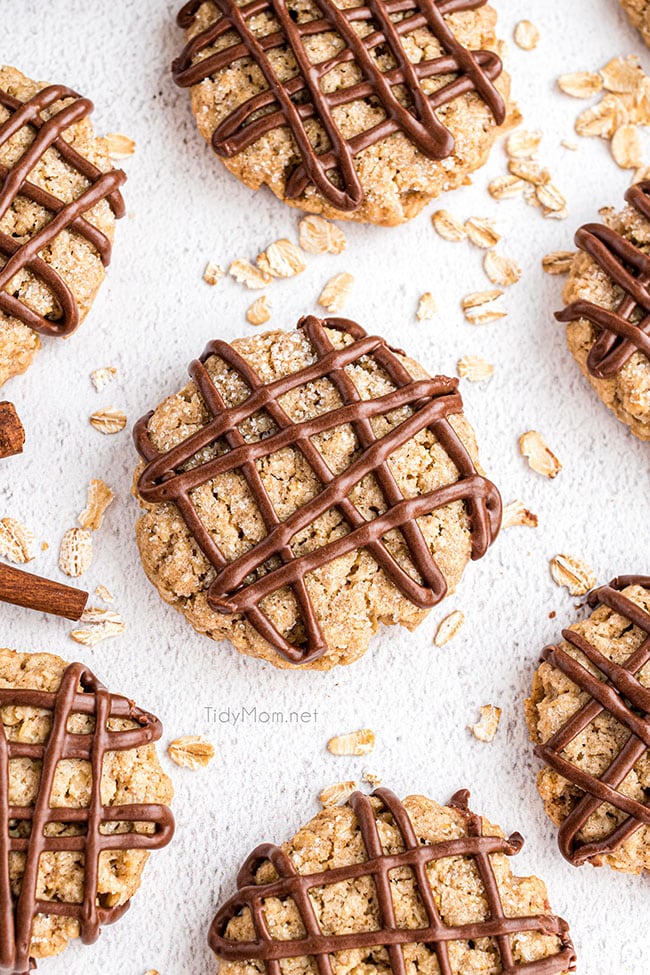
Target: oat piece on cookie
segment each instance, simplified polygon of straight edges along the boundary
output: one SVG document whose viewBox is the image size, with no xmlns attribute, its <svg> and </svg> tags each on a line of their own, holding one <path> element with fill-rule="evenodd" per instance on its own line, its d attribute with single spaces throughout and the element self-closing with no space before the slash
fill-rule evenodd
<svg viewBox="0 0 650 975">
<path fill-rule="evenodd" d="M 186 30 L 187 44 L 172 66 L 176 84 L 191 88 L 192 107 L 200 132 L 232 173 L 254 190 L 266 184 L 281 200 L 310 212 L 386 225 L 398 224 L 416 215 L 431 199 L 466 182 L 468 175 L 483 164 L 509 116 L 509 79 L 502 66 L 495 30 L 496 12 L 482 0 L 370 0 L 353 5 L 341 0 L 263 0 L 257 4 L 240 0 L 192 0 L 181 8 L 177 23 Z"/>
<path fill-rule="evenodd" d="M 457 380 L 429 376 L 420 365 L 349 320 L 307 316 L 293 332 L 276 331 L 232 342 L 213 341 L 190 367 L 191 383 L 136 424 L 135 439 L 142 461 L 137 473 L 137 492 L 145 511 L 137 526 L 137 539 L 145 571 L 164 599 L 183 612 L 195 629 L 215 639 L 229 638 L 240 651 L 284 667 L 299 665 L 324 669 L 360 658 L 380 622 L 415 627 L 432 607 L 456 586 L 469 559 L 480 559 L 498 533 L 502 509 L 498 491 L 480 472 L 474 433 L 463 415 Z"/>
<path fill-rule="evenodd" d="M 650 869 L 650 685 L 650 577 L 624 576 L 594 591 L 589 598 L 592 615 L 563 631 L 563 641 L 545 649 L 527 704 L 527 720 L 536 752 L 545 764 L 538 778 L 538 788 L 549 816 L 559 827 L 559 846 L 564 856 L 575 866 L 588 862 L 632 873 Z"/>
<path fill-rule="evenodd" d="M 555 317 L 567 324 L 567 339 L 569 347 L 584 374 L 605 404 L 642 440 L 650 440 L 650 180 L 633 185 L 626 193 L 627 206 L 620 212 L 605 211 L 605 224 L 586 224 L 576 232 L 575 241 L 579 249 L 574 259 L 563 297 L 567 307 Z"/>
<path fill-rule="evenodd" d="M 645 43 L 650 47 L 650 0 L 620 0 L 621 5 L 632 25 L 639 30 Z"/>
<path fill-rule="evenodd" d="M 4 649 L 0 651 L 0 810 L 3 838 L 0 848 L 0 970 L 7 975 L 23 975 L 35 967 L 35 960 L 62 952 L 70 940 L 79 937 L 87 944 L 97 940 L 101 926 L 121 918 L 138 886 L 149 851 L 167 845 L 173 834 L 173 817 L 166 804 L 172 798 L 171 782 L 161 769 L 153 743 L 162 735 L 159 721 L 126 698 L 111 694 L 82 663 L 69 664 L 48 653 L 28 654 Z"/>
<path fill-rule="evenodd" d="M 14 68 L 0 66 L 0 384 L 27 369 L 40 345 L 40 336 L 66 336 L 73 332 L 85 317 L 104 278 L 110 260 L 115 221 L 125 213 L 119 188 L 126 178 L 122 171 L 113 169 L 104 140 L 95 137 L 89 118 L 93 103 L 63 85 L 49 85 L 33 82 Z"/>
<path fill-rule="evenodd" d="M 544 883 L 536 877 L 513 877 L 508 858 L 518 853 L 524 843 L 519 833 L 505 839 L 501 829 L 468 810 L 469 792 L 458 792 L 447 807 L 419 795 L 400 801 L 391 791 L 381 788 L 370 797 L 356 791 L 345 806 L 325 809 L 281 847 L 263 843 L 248 857 L 237 878 L 237 892 L 217 911 L 208 939 L 220 962 L 221 975 L 244 975 L 256 972 L 277 975 L 286 970 L 298 975 L 338 975 L 359 970 L 369 975 L 404 975 L 408 971 L 438 972 L 442 975 L 477 975 L 488 972 L 528 975 L 563 975 L 574 970 L 575 955 L 566 922 L 551 913 Z"/>
</svg>

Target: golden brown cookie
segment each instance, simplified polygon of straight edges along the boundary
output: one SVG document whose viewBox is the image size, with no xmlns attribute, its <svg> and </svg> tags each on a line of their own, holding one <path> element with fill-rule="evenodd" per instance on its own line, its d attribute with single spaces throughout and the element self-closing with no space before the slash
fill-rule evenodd
<svg viewBox="0 0 650 975">
<path fill-rule="evenodd" d="M 191 88 L 192 107 L 199 130 L 235 176 L 254 190 L 267 185 L 282 201 L 314 213 L 392 226 L 414 217 L 432 199 L 467 182 L 468 176 L 485 162 L 493 143 L 510 121 L 509 80 L 499 57 L 501 46 L 495 35 L 496 13 L 484 0 L 406 0 L 370 0 L 364 5 L 352 5 L 342 0 L 268 0 L 253 6 L 239 0 L 191 0 L 179 11 L 178 24 L 186 29 L 187 45 L 172 66 L 176 84 Z"/>
<path fill-rule="evenodd" d="M 639 30 L 646 45 L 650 46 L 650 0 L 620 0 L 621 5 L 632 25 Z"/>
<path fill-rule="evenodd" d="M 0 852 L 0 970 L 9 975 L 21 975 L 31 969 L 30 961 L 62 952 L 70 939 L 81 937 L 86 944 L 96 940 L 102 925 L 114 922 L 127 910 L 131 896 L 137 891 L 149 850 L 165 846 L 173 834 L 173 817 L 166 805 L 173 795 L 170 781 L 161 769 L 153 742 L 162 734 L 159 721 L 126 698 L 110 694 L 82 664 L 69 664 L 49 653 L 28 654 L 2 649 L 0 653 L 0 814 L 4 838 Z"/>
<path fill-rule="evenodd" d="M 563 295 L 566 308 L 555 317 L 567 324 L 568 345 L 582 371 L 605 404 L 641 440 L 650 440 L 650 182 L 642 182 L 631 187 L 626 194 L 627 205 L 620 213 L 609 209 L 601 210 L 604 224 L 588 224 L 579 229 L 575 238 L 578 248 Z"/>
<path fill-rule="evenodd" d="M 13 68 L 0 66 L 0 384 L 27 369 L 41 345 L 40 336 L 66 336 L 75 330 L 85 317 L 104 278 L 111 251 L 115 222 L 125 211 L 119 188 L 126 176 L 112 167 L 105 142 L 94 136 L 89 117 L 93 104 L 64 86 L 35 83 Z"/>
<path fill-rule="evenodd" d="M 559 846 L 564 856 L 576 866 L 588 862 L 636 874 L 650 868 L 650 675 L 650 577 L 626 576 L 594 591 L 590 596 L 591 616 L 563 631 L 563 641 L 544 650 L 542 662 L 534 678 L 531 696 L 527 703 L 527 719 L 536 753 L 546 765 L 538 777 L 538 788 L 549 816 L 559 828 Z"/>
<path fill-rule="evenodd" d="M 215 340 L 189 369 L 193 381 L 136 424 L 135 440 L 143 462 L 138 469 L 137 492 L 145 510 L 137 525 L 137 539 L 145 571 L 164 599 L 181 611 L 196 630 L 215 639 L 229 638 L 239 650 L 282 667 L 301 665 L 325 670 L 361 657 L 380 623 L 417 627 L 429 609 L 455 588 L 469 559 L 482 557 L 499 530 L 502 503 L 495 487 L 481 475 L 473 431 L 464 417 L 456 380 L 428 376 L 421 366 L 348 320 L 306 317 L 295 332 L 275 331 L 227 343 Z"/>
<path fill-rule="evenodd" d="M 210 929 L 209 943 L 219 959 L 221 975 L 249 975 L 253 973 L 305 975 L 343 975 L 352 971 L 373 975 L 403 975 L 414 971 L 456 975 L 486 975 L 493 972 L 525 972 L 529 975 L 563 975 L 574 970 L 575 955 L 566 923 L 552 914 L 543 882 L 535 877 L 513 877 L 508 858 L 518 853 L 524 842 L 518 833 L 506 839 L 500 828 L 468 810 L 469 792 L 458 792 L 446 807 L 422 796 L 410 796 L 402 803 L 388 789 L 379 789 L 370 797 L 356 792 L 345 806 L 323 810 L 282 847 L 263 844 L 248 857 L 237 877 L 237 892 L 220 907 Z"/>
</svg>

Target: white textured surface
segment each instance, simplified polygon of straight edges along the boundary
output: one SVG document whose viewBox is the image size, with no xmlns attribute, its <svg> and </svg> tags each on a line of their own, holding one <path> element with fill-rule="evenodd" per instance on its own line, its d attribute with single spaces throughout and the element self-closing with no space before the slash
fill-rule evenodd
<svg viewBox="0 0 650 975">
<path fill-rule="evenodd" d="M 119 494 L 96 538 L 95 562 L 83 583 L 108 585 L 128 625 L 125 637 L 88 651 L 69 641 L 67 623 L 2 606 L 1 642 L 18 648 L 50 650 L 85 661 L 116 691 L 127 693 L 163 718 L 167 739 L 200 732 L 214 739 L 218 755 L 209 769 L 193 773 L 168 765 L 176 786 L 177 837 L 172 847 L 151 857 L 142 888 L 127 916 L 90 948 L 72 947 L 62 959 L 41 964 L 52 975 L 139 975 L 151 967 L 166 975 L 215 971 L 204 937 L 217 901 L 231 891 L 239 863 L 257 841 L 283 839 L 315 812 L 319 787 L 375 768 L 398 793 L 423 792 L 445 802 L 462 785 L 473 789 L 473 806 L 528 840 L 514 867 L 546 878 L 553 908 L 571 921 L 583 974 L 639 975 L 647 971 L 646 880 L 564 864 L 533 784 L 537 765 L 529 747 L 522 708 L 538 652 L 574 615 L 574 600 L 550 581 L 547 560 L 560 550 L 590 559 L 602 583 L 621 572 L 648 571 L 648 450 L 612 418 L 581 379 L 551 313 L 560 301 L 561 280 L 543 276 L 538 262 L 546 251 L 570 246 L 573 230 L 606 203 L 619 204 L 628 181 L 599 140 L 580 140 L 577 153 L 560 148 L 583 104 L 556 93 L 554 80 L 560 72 L 600 66 L 616 54 L 637 51 L 650 71 L 650 55 L 625 21 L 615 0 L 501 0 L 501 33 L 509 39 L 516 21 L 527 16 L 540 26 L 543 41 L 533 54 L 510 45 L 514 90 L 529 127 L 543 129 L 542 157 L 569 198 L 569 221 L 547 221 L 519 200 L 495 204 L 484 191 L 489 178 L 505 170 L 505 154 L 497 147 L 487 168 L 444 205 L 462 217 L 494 213 L 505 239 L 502 249 L 520 259 L 524 279 L 506 295 L 510 315 L 503 322 L 476 329 L 464 323 L 458 302 L 464 293 L 486 287 L 479 250 L 439 240 L 426 214 L 400 230 L 350 227 L 348 252 L 339 257 L 315 257 L 301 278 L 272 285 L 273 325 L 291 327 L 302 313 L 312 310 L 323 282 L 337 270 L 351 270 L 358 280 L 346 313 L 417 355 L 431 371 L 452 371 L 459 355 L 477 352 L 497 365 L 487 389 L 464 384 L 467 411 L 478 432 L 484 465 L 508 501 L 519 496 L 541 517 L 539 530 L 508 529 L 481 563 L 469 567 L 461 587 L 415 634 L 385 629 L 360 663 L 326 674 L 279 672 L 193 634 L 180 616 L 162 603 L 140 570 L 132 529 L 138 508 L 129 493 L 135 455 L 128 432 L 104 438 L 86 422 L 93 409 L 112 404 L 126 409 L 130 422 L 184 382 L 186 365 L 211 337 L 250 333 L 243 312 L 256 295 L 227 280 L 211 289 L 200 280 L 206 260 L 251 256 L 278 236 L 296 237 L 298 214 L 264 193 L 254 196 L 226 173 L 196 133 L 186 93 L 174 88 L 167 67 L 182 43 L 172 18 L 176 3 L 151 1 L 94 4 L 79 0 L 0 0 L 3 30 L 2 58 L 34 77 L 65 82 L 95 99 L 98 132 L 123 131 L 138 140 L 125 192 L 129 217 L 119 225 L 110 276 L 87 323 L 70 342 L 49 342 L 28 374 L 4 388 L 26 421 L 29 442 L 24 456 L 1 465 L 0 514 L 23 518 L 50 547 L 30 567 L 55 577 L 58 540 L 84 506 L 87 480 L 102 476 Z M 318 711 L 316 722 L 298 728 L 207 724 L 205 707 Z M 565 466 L 553 483 L 531 473 L 518 454 L 517 437 L 531 427 L 543 432 Z M 324 750 L 329 735 L 367 725 L 377 731 L 376 753 L 365 759 L 334 758 Z M 488 701 L 504 708 L 503 724 L 493 745 L 479 744 L 465 730 Z M 457 606 L 466 611 L 466 626 L 453 643 L 436 650 L 431 641 L 438 621 Z M 98 395 L 88 381 L 91 369 L 110 364 L 119 367 L 118 382 Z M 420 324 L 413 317 L 419 295 L 427 289 L 439 299 L 437 320 Z"/>
</svg>

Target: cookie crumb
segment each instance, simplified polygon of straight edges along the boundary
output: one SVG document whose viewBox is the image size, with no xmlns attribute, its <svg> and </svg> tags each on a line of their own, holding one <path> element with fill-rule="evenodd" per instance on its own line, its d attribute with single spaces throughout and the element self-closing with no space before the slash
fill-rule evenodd
<svg viewBox="0 0 650 975">
<path fill-rule="evenodd" d="M 336 314 L 342 311 L 347 301 L 354 282 L 354 276 L 344 271 L 333 276 L 325 285 L 318 299 L 318 304 L 330 311 Z"/>
<path fill-rule="evenodd" d="M 527 459 L 531 469 L 538 473 L 551 479 L 555 479 L 562 469 L 562 465 L 559 460 L 549 448 L 541 434 L 534 430 L 524 433 L 520 438 L 519 442 L 521 455 Z"/>
<path fill-rule="evenodd" d="M 215 262 L 208 262 L 205 267 L 203 274 L 203 279 L 209 286 L 216 286 L 225 275 L 225 271 L 219 263 Z"/>
<path fill-rule="evenodd" d="M 357 788 L 357 782 L 351 781 L 340 782 L 323 788 L 319 794 L 319 799 L 323 807 L 327 807 L 337 805 L 346 801 Z"/>
<path fill-rule="evenodd" d="M 552 275 L 563 275 L 569 273 L 575 256 L 575 251 L 556 251 L 549 253 L 542 258 L 542 267 L 545 273 Z"/>
<path fill-rule="evenodd" d="M 596 585 L 597 577 L 591 566 L 583 560 L 571 555 L 559 554 L 550 560 L 550 571 L 554 582 L 561 587 L 566 587 L 572 596 L 584 595 Z"/>
<path fill-rule="evenodd" d="M 90 531 L 80 528 L 71 528 L 66 531 L 61 542 L 58 563 L 62 572 L 73 578 L 78 578 L 89 568 L 93 557 L 92 537 Z"/>
<path fill-rule="evenodd" d="M 168 747 L 168 755 L 177 765 L 194 770 L 208 765 L 214 757 L 215 751 L 213 744 L 199 736 L 184 736 L 171 742 Z"/>
<path fill-rule="evenodd" d="M 116 434 L 123 430 L 127 422 L 127 418 L 124 412 L 113 407 L 109 407 L 101 410 L 96 411 L 90 416 L 89 421 L 94 428 L 103 434 L 108 435 Z"/>
<path fill-rule="evenodd" d="M 362 772 L 362 781 L 370 785 L 373 789 L 379 787 L 382 782 L 382 777 L 375 772 L 367 769 Z"/>
<path fill-rule="evenodd" d="M 520 500 L 515 500 L 504 506 L 501 527 L 504 528 L 522 526 L 533 528 L 538 528 L 538 516 L 525 507 L 525 506 Z"/>
<path fill-rule="evenodd" d="M 31 529 L 16 519 L 9 517 L 0 518 L 0 555 L 12 562 L 18 564 L 24 564 L 34 559 L 33 549 L 35 542 L 35 536 Z"/>
<path fill-rule="evenodd" d="M 438 626 L 434 639 L 434 644 L 439 647 L 444 645 L 454 638 L 458 633 L 464 624 L 465 620 L 464 613 L 459 610 L 455 610 L 442 620 Z"/>
<path fill-rule="evenodd" d="M 246 318 L 249 323 L 253 325 L 261 325 L 267 323 L 271 316 L 270 306 L 266 295 L 263 295 L 249 306 L 246 313 Z"/>
<path fill-rule="evenodd" d="M 425 292 L 419 299 L 418 307 L 416 312 L 416 316 L 419 321 L 430 320 L 435 317 L 437 310 L 437 305 L 433 295 L 429 292 Z"/>
<path fill-rule="evenodd" d="M 25 432 L 13 402 L 0 402 L 0 458 L 7 458 L 22 453 L 25 441 Z"/>
<path fill-rule="evenodd" d="M 330 753 L 339 756 L 359 756 L 367 754 L 371 752 L 375 745 L 375 733 L 370 729 L 362 729 L 357 731 L 339 736 L 335 736 L 328 741 L 327 747 Z"/>
<path fill-rule="evenodd" d="M 524 19 L 518 22 L 514 28 L 513 37 L 517 46 L 526 51 L 532 51 L 538 46 L 540 39 L 540 33 L 538 28 L 529 20 Z"/>
<path fill-rule="evenodd" d="M 502 713 L 502 709 L 491 704 L 488 704 L 480 707 L 480 720 L 476 723 L 467 727 L 477 740 L 488 743 L 493 741 L 497 733 Z"/>
<path fill-rule="evenodd" d="M 101 479 L 91 479 L 88 489 L 86 509 L 78 516 L 78 522 L 82 528 L 97 531 L 101 526 L 105 512 L 112 502 L 115 496 L 111 488 Z"/>
</svg>

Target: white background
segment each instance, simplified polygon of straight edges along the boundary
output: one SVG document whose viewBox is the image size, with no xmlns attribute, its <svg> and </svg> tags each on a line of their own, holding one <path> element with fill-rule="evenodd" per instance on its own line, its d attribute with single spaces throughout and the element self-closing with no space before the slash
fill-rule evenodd
<svg viewBox="0 0 650 975">
<path fill-rule="evenodd" d="M 541 517 L 539 530 L 508 529 L 481 563 L 470 565 L 458 591 L 415 632 L 382 630 L 361 662 L 329 673 L 280 672 L 193 633 L 182 617 L 162 602 L 140 569 L 133 530 L 138 507 L 129 494 L 135 455 L 128 429 L 116 437 L 102 436 L 87 424 L 91 411 L 111 404 L 126 410 L 130 423 L 184 383 L 187 364 L 211 338 L 251 333 L 243 314 L 255 296 L 228 279 L 211 289 L 201 280 L 205 261 L 251 257 L 277 237 L 297 235 L 298 214 L 263 191 L 255 196 L 229 176 L 195 131 L 187 94 L 172 84 L 168 66 L 183 42 L 173 17 L 177 3 L 145 0 L 90 4 L 83 0 L 0 0 L 2 58 L 35 78 L 63 82 L 94 98 L 96 130 L 125 132 L 137 141 L 137 154 L 126 163 L 128 217 L 120 223 L 109 277 L 86 324 L 70 341 L 48 341 L 28 374 L 3 388 L 26 422 L 28 441 L 24 455 L 1 464 L 0 514 L 22 518 L 49 547 L 30 567 L 62 579 L 56 565 L 59 540 L 83 507 L 89 478 L 103 477 L 119 495 L 95 540 L 95 563 L 81 582 L 92 591 L 99 582 L 111 588 L 128 627 L 123 637 L 88 651 L 68 640 L 69 623 L 8 607 L 0 607 L 1 643 L 24 650 L 47 650 L 87 662 L 114 691 L 132 695 L 165 722 L 164 743 L 180 735 L 202 733 L 213 739 L 218 754 L 209 769 L 191 773 L 162 760 L 175 781 L 178 831 L 172 847 L 152 856 L 131 911 L 92 948 L 74 945 L 63 958 L 40 966 L 53 975 L 140 975 L 150 967 L 165 975 L 214 973 L 216 966 L 206 944 L 207 927 L 218 902 L 232 891 L 238 865 L 258 841 L 282 841 L 315 813 L 319 788 L 372 768 L 400 795 L 419 791 L 444 802 L 460 787 L 471 787 L 475 808 L 528 840 L 514 867 L 546 878 L 553 909 L 570 920 L 584 975 L 641 975 L 647 971 L 649 906 L 646 880 L 591 868 L 574 869 L 562 860 L 533 783 L 538 765 L 528 744 L 522 706 L 540 649 L 575 618 L 575 601 L 549 579 L 548 558 L 561 551 L 589 559 L 602 583 L 618 573 L 648 572 L 648 450 L 609 414 L 580 376 L 551 313 L 559 306 L 562 279 L 542 275 L 539 259 L 549 250 L 569 248 L 574 230 L 605 204 L 619 204 L 630 176 L 616 167 L 605 142 L 575 138 L 572 125 L 583 104 L 558 93 L 554 81 L 561 72 L 598 68 L 615 55 L 637 52 L 650 73 L 650 55 L 613 0 L 501 0 L 500 34 L 509 41 L 514 91 L 529 127 L 543 130 L 542 157 L 570 202 L 567 222 L 548 221 L 521 200 L 494 203 L 485 191 L 489 179 L 506 169 L 500 145 L 473 184 L 443 201 L 458 216 L 494 215 L 505 239 L 500 249 L 522 263 L 523 279 L 507 293 L 508 319 L 481 328 L 465 324 L 458 302 L 465 293 L 487 287 L 480 250 L 437 238 L 427 212 L 398 230 L 350 226 L 344 255 L 315 257 L 300 278 L 272 285 L 273 326 L 291 328 L 302 313 L 312 311 L 324 281 L 338 270 L 350 270 L 357 281 L 345 313 L 416 355 L 431 372 L 454 372 L 459 355 L 480 353 L 497 366 L 488 387 L 462 385 L 468 414 L 478 432 L 484 466 L 507 500 L 520 497 Z M 207 723 L 207 707 L 318 710 L 316 723 L 293 729 Z M 565 467 L 553 483 L 531 472 L 518 454 L 518 436 L 529 428 L 543 432 Z M 328 737 L 364 725 L 377 731 L 377 750 L 367 759 L 334 758 L 324 749 Z M 493 745 L 478 743 L 465 729 L 487 702 L 501 705 L 505 715 Z M 467 614 L 463 632 L 443 649 L 431 645 L 437 622 L 457 606 Z M 527 54 L 511 43 L 513 25 L 526 16 L 543 32 L 538 50 Z M 413 316 L 420 293 L 432 290 L 440 308 L 435 321 L 419 323 Z M 105 364 L 118 367 L 118 381 L 98 395 L 88 373 Z M 564 137 L 580 142 L 577 153 L 560 148 Z"/>
</svg>

